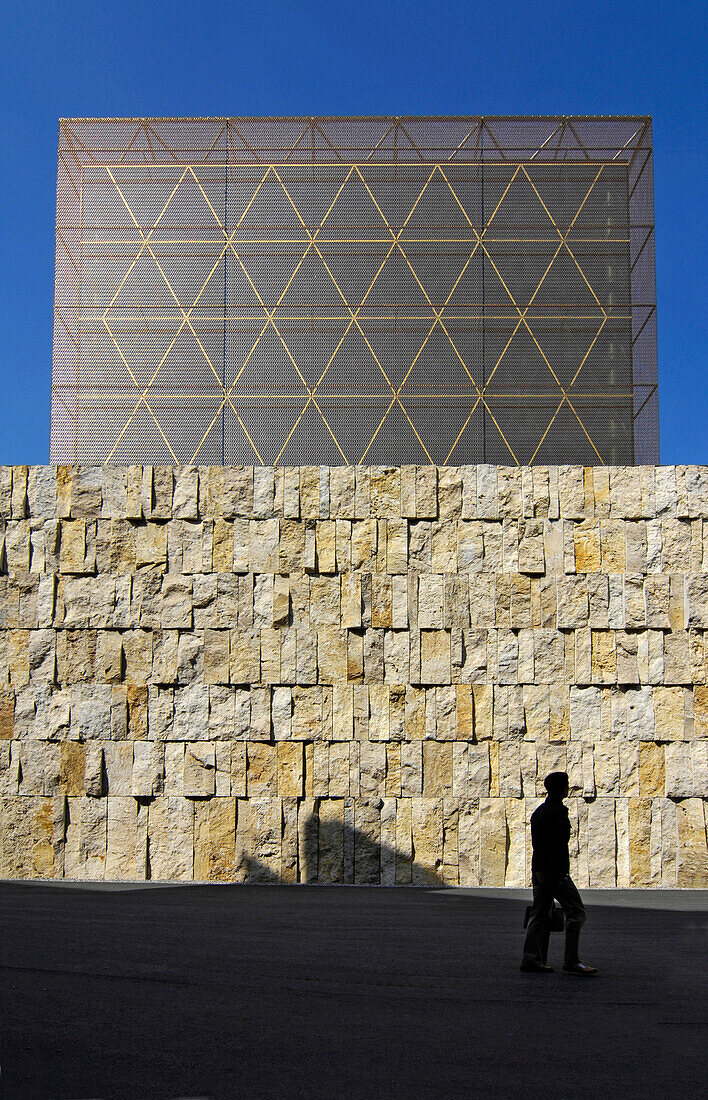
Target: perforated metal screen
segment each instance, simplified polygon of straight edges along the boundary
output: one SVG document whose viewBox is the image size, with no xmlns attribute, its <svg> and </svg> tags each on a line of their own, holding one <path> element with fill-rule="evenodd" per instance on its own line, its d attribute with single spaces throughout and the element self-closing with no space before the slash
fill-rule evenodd
<svg viewBox="0 0 708 1100">
<path fill-rule="evenodd" d="M 541 462 L 626 463 L 659 461 L 651 123 L 647 118 L 468 118 L 367 118 L 64 120 L 60 123 L 51 456 L 53 462 L 272 464 Z"/>
</svg>

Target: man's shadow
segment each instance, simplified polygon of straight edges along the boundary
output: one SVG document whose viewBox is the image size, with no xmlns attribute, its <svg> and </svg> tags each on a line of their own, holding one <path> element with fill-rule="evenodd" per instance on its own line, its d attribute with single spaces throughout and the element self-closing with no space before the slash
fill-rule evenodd
<svg viewBox="0 0 708 1100">
<path fill-rule="evenodd" d="M 379 842 L 340 819 L 321 820 L 316 813 L 309 816 L 302 831 L 299 852 L 298 884 L 312 884 L 445 886 L 440 866 L 430 867 L 415 859 L 414 847 L 409 854 L 387 844 Z M 247 883 L 282 884 L 288 881 L 267 864 L 252 856 L 244 858 Z"/>
</svg>

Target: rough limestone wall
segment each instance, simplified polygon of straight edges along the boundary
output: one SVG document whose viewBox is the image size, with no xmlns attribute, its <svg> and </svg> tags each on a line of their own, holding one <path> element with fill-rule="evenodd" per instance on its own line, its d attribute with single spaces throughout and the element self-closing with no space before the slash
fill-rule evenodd
<svg viewBox="0 0 708 1100">
<path fill-rule="evenodd" d="M 708 785 L 708 468 L 477 468 L 0 468 L 0 877 L 167 879 L 524 885 L 530 880 L 529 820 L 548 770 L 567 769 L 572 780 L 573 875 L 580 885 L 708 886 L 705 801 Z"/>
</svg>

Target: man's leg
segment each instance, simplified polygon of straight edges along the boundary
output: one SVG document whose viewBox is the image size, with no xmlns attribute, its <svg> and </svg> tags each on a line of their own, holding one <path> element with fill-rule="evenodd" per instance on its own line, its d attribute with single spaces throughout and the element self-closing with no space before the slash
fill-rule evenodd
<svg viewBox="0 0 708 1100">
<path fill-rule="evenodd" d="M 570 876 L 567 876 L 557 882 L 554 892 L 555 896 L 564 912 L 565 920 L 565 945 L 564 968 L 573 968 L 579 961 L 579 938 L 581 929 L 586 919 L 586 912 L 581 898 Z"/>
<path fill-rule="evenodd" d="M 553 902 L 553 892 L 550 888 L 545 877 L 533 871 L 532 875 L 533 897 L 533 903 L 527 927 L 522 959 L 522 964 L 545 964 L 548 946 L 550 927 L 550 915 Z"/>
</svg>

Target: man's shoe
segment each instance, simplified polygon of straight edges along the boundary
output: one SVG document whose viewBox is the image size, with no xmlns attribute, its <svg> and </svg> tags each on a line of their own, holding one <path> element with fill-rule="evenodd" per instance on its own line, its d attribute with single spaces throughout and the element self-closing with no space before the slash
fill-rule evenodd
<svg viewBox="0 0 708 1100">
<path fill-rule="evenodd" d="M 545 964 L 534 962 L 522 962 L 519 969 L 523 972 L 532 973 L 550 973 L 554 972 L 553 967 Z"/>
<path fill-rule="evenodd" d="M 597 975 L 599 972 L 597 968 L 579 962 L 572 966 L 569 967 L 565 966 L 563 968 L 564 972 L 573 975 L 587 977 Z"/>
</svg>

